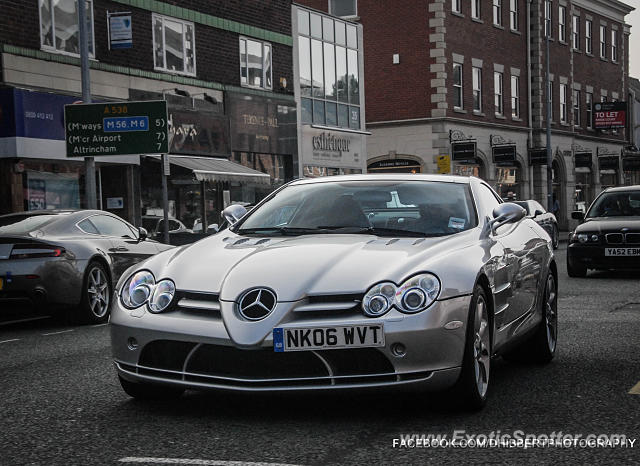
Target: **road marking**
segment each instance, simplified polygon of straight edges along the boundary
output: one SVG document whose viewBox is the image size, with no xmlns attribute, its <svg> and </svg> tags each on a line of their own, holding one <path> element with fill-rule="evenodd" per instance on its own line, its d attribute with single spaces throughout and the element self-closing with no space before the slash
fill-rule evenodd
<svg viewBox="0 0 640 466">
<path fill-rule="evenodd" d="M 120 459 L 119 462 L 124 463 L 153 464 L 166 464 L 187 465 L 210 466 L 296 466 L 291 464 L 277 463 L 253 462 L 216 460 L 194 459 L 172 458 L 150 457 L 126 457 Z"/>
<path fill-rule="evenodd" d="M 99 324 L 91 325 L 91 327 L 100 327 L 108 325 L 108 323 L 101 323 L 103 324 Z"/>
<path fill-rule="evenodd" d="M 55 332 L 47 333 L 41 335 L 44 336 L 56 335 L 71 332 L 72 332 L 76 329 L 69 329 L 67 330 L 66 330 Z"/>
<path fill-rule="evenodd" d="M 0 344 L 5 343 L 17 341 L 21 340 L 19 339 L 10 339 L 8 340 L 0 341 Z"/>
<path fill-rule="evenodd" d="M 640 395 L 640 382 L 639 382 L 627 393 L 634 395 Z"/>
<path fill-rule="evenodd" d="M 7 325 L 17 323 L 22 323 L 40 320 L 48 319 L 52 318 L 49 316 L 40 316 L 36 317 L 32 317 L 30 318 L 18 319 L 4 322 L 0 322 L 0 325 Z"/>
</svg>

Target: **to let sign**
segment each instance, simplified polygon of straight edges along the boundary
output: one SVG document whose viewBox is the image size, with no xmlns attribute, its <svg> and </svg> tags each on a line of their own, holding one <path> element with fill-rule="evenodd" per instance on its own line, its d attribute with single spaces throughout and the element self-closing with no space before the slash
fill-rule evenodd
<svg viewBox="0 0 640 466">
<path fill-rule="evenodd" d="M 166 101 L 143 101 L 141 102 L 128 102 L 70 105 L 65 105 L 65 133 L 67 153 L 67 157 L 106 156 L 115 155 L 168 153 L 167 114 Z"/>
<path fill-rule="evenodd" d="M 627 106 L 626 102 L 599 102 L 593 104 L 593 127 L 596 129 L 601 129 L 624 128 L 626 125 L 626 118 Z"/>
</svg>

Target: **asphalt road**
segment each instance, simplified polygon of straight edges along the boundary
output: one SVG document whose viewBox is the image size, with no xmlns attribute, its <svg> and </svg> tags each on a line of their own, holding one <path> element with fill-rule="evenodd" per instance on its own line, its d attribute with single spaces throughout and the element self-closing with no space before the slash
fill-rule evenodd
<svg viewBox="0 0 640 466">
<path fill-rule="evenodd" d="M 0 326 L 0 465 L 29 464 L 58 465 L 131 464 L 235 465 L 241 462 L 319 465 L 329 464 L 520 463 L 553 464 L 562 462 L 583 463 L 640 463 L 640 394 L 629 393 L 640 381 L 640 273 L 596 273 L 585 279 L 569 279 L 564 266 L 565 252 L 560 250 L 559 348 L 556 359 L 548 366 L 529 366 L 494 360 L 489 403 L 482 412 L 470 414 L 456 410 L 456 401 L 440 396 L 407 393 L 274 396 L 231 395 L 223 393 L 189 393 L 176 402 L 135 403 L 121 390 L 112 367 L 107 326 L 70 327 L 47 320 Z M 510 434 L 520 430 L 525 434 L 624 434 L 630 439 L 638 439 L 633 448 L 583 448 L 393 448 L 394 440 L 406 434 L 451 434 L 461 430 L 473 435 Z"/>
</svg>

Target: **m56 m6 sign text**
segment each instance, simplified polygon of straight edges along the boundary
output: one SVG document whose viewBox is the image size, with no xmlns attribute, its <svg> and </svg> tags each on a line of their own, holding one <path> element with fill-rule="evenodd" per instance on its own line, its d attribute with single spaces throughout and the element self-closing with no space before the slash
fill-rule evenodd
<svg viewBox="0 0 640 466">
<path fill-rule="evenodd" d="M 65 105 L 65 130 L 67 153 L 67 157 L 97 156 L 168 153 L 167 116 L 167 110 L 166 101 L 144 101 L 142 102 L 129 102 L 69 105 Z"/>
</svg>

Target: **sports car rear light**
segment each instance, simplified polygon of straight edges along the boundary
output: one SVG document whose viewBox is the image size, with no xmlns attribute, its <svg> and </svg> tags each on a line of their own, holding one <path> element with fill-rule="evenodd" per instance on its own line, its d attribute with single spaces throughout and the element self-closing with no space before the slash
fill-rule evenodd
<svg viewBox="0 0 640 466">
<path fill-rule="evenodd" d="M 49 257 L 59 257 L 63 255 L 65 251 L 65 249 L 61 247 L 43 244 L 17 244 L 13 246 L 11 253 L 10 259 L 23 259 Z"/>
</svg>

